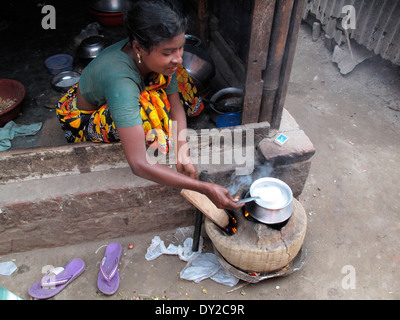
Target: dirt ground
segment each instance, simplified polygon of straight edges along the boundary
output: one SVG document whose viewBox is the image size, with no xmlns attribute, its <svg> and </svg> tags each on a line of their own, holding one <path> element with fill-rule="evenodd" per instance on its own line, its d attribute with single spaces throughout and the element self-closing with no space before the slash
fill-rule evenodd
<svg viewBox="0 0 400 320">
<path fill-rule="evenodd" d="M 335 299 L 400 299 L 400 191 L 399 187 L 400 139 L 399 99 L 400 93 L 399 68 L 377 57 L 365 61 L 346 76 L 341 75 L 336 65 L 331 62 L 332 54 L 326 49 L 322 40 L 312 43 L 310 27 L 302 24 L 287 98 L 285 106 L 313 142 L 316 150 L 305 189 L 299 199 L 306 211 L 308 218 L 308 226 L 304 246 L 307 251 L 306 262 L 302 269 L 286 277 L 270 279 L 256 284 L 240 283 L 233 288 L 216 283 L 209 279 L 197 283 L 179 279 L 179 273 L 186 264 L 175 256 L 162 256 L 152 261 L 145 260 L 144 256 L 152 238 L 159 234 L 163 240 L 175 230 L 158 234 L 152 233 L 111 240 L 121 242 L 125 248 L 120 267 L 121 282 L 119 291 L 110 298 L 98 293 L 96 285 L 99 264 L 103 256 L 105 241 L 51 249 L 43 249 L 1 256 L 0 262 L 12 260 L 18 265 L 18 270 L 10 276 L 0 276 L 0 285 L 24 299 L 29 299 L 27 292 L 29 286 L 40 279 L 43 265 L 61 266 L 75 257 L 82 257 L 87 265 L 85 272 L 53 299 L 59 300 L 68 299 L 139 299 L 214 300 Z M 211 245 L 207 242 L 204 250 L 211 250 Z M 135 248 L 127 249 L 131 241 Z"/>
<path fill-rule="evenodd" d="M 310 138 L 316 149 L 307 183 L 300 198 L 309 215 L 309 225 L 306 242 L 309 250 L 308 270 L 314 272 L 305 274 L 301 289 L 307 291 L 310 298 L 322 299 L 398 299 L 400 293 L 398 289 L 399 283 L 400 253 L 399 238 L 400 208 L 398 174 L 400 156 L 399 127 L 400 90 L 399 68 L 377 57 L 372 58 L 357 66 L 353 72 L 345 76 L 339 73 L 336 65 L 330 62 L 331 54 L 324 46 L 322 40 L 312 43 L 309 28 L 302 26 L 286 103 L 287 108 Z M 348 272 L 346 266 L 354 267 L 356 284 L 354 289 L 344 290 L 341 281 Z"/>
</svg>

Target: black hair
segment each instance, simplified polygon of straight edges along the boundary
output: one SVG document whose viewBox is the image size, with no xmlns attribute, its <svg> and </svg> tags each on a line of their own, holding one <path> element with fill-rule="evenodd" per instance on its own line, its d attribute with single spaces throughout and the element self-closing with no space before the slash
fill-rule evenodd
<svg viewBox="0 0 400 320">
<path fill-rule="evenodd" d="M 138 0 L 125 15 L 124 20 L 130 43 L 134 40 L 138 42 L 141 47 L 150 52 L 151 48 L 186 31 L 187 25 L 187 19 L 169 3 L 163 0 Z"/>
</svg>

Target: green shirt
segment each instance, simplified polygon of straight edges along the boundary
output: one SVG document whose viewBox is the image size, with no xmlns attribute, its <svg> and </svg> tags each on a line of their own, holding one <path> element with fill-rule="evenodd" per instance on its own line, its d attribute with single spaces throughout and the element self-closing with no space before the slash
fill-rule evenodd
<svg viewBox="0 0 400 320">
<path fill-rule="evenodd" d="M 129 40 L 125 39 L 106 48 L 85 68 L 80 78 L 79 87 L 82 95 L 86 101 L 95 106 L 101 107 L 102 105 L 107 104 L 116 127 L 128 127 L 142 124 L 142 120 L 140 114 L 139 98 L 141 93 L 145 90 L 145 83 L 134 61 L 126 54 L 121 50 Z M 166 95 L 178 92 L 176 73 L 174 73 L 169 86 L 165 89 Z"/>
</svg>

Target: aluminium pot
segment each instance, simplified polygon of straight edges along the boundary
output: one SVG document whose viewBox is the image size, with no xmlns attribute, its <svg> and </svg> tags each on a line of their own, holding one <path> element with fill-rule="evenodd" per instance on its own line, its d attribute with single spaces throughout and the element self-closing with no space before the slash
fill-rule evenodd
<svg viewBox="0 0 400 320">
<path fill-rule="evenodd" d="M 245 210 L 249 213 L 251 217 L 265 224 L 274 224 L 281 223 L 289 219 L 293 211 L 293 196 L 292 191 L 288 185 L 279 179 L 267 177 L 259 179 L 253 182 L 248 193 L 245 195 L 252 197 L 261 197 L 245 204 Z"/>
<path fill-rule="evenodd" d="M 132 4 L 130 0 L 92 0 L 91 3 L 90 8 L 99 12 L 110 13 L 114 13 L 125 12 L 129 10 L 131 8 Z"/>
<path fill-rule="evenodd" d="M 182 64 L 189 74 L 197 88 L 200 95 L 208 90 L 210 80 L 215 76 L 215 65 L 210 55 L 204 50 L 195 44 L 188 43 L 184 45 L 184 50 L 182 58 L 183 60 Z"/>
<path fill-rule="evenodd" d="M 84 39 L 79 46 L 77 50 L 77 56 L 82 59 L 93 59 L 97 57 L 100 53 L 102 50 L 106 48 L 108 44 L 104 37 L 99 35 L 95 35 L 97 36 L 91 36 Z"/>
</svg>

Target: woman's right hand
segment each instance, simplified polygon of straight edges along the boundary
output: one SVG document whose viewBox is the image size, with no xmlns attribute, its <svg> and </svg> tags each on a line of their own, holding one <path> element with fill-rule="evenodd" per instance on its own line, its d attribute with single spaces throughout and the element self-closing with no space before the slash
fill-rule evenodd
<svg viewBox="0 0 400 320">
<path fill-rule="evenodd" d="M 217 208 L 230 210 L 234 210 L 242 207 L 245 204 L 237 204 L 238 198 L 234 198 L 230 195 L 229 190 L 224 187 L 223 186 L 212 183 L 205 182 L 206 187 L 206 191 L 204 193 L 216 206 Z"/>
</svg>

